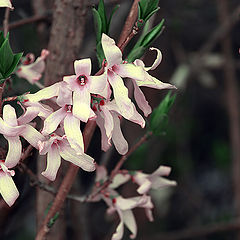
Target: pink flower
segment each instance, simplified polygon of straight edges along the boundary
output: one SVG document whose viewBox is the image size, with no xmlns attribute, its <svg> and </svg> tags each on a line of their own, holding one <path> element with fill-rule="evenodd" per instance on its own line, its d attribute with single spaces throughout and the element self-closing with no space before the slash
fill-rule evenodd
<svg viewBox="0 0 240 240">
<path fill-rule="evenodd" d="M 95 112 L 97 116 L 96 122 L 99 127 L 101 131 L 102 139 L 101 137 L 102 146 L 102 150 L 107 151 L 108 149 L 111 145 L 111 138 L 118 152 L 123 155 L 128 151 L 128 144 L 123 135 L 121 129 L 120 123 L 121 111 L 117 105 L 115 100 L 110 101 L 106 101 L 102 99 L 99 103 L 94 105 L 95 107 Z M 141 115 L 138 113 L 134 105 L 133 106 L 133 116 L 132 114 L 130 118 L 129 115 L 127 119 L 138 124 L 143 128 L 145 126 L 145 122 Z"/>
<path fill-rule="evenodd" d="M 5 162 L 7 167 L 11 168 L 17 165 L 18 161 L 20 160 L 22 149 L 22 145 L 20 140 L 20 136 L 27 140 L 30 144 L 36 148 L 38 148 L 38 144 L 37 146 L 38 141 L 43 140 L 46 138 L 41 134 L 34 128 L 31 125 L 27 124 L 33 117 L 31 112 L 25 112 L 18 120 L 16 116 L 15 109 L 10 105 L 8 104 L 4 106 L 3 111 L 3 118 L 4 119 L 0 118 L 0 133 L 4 135 L 8 142 L 9 147 Z M 35 117 L 37 116 L 36 114 Z"/>
<path fill-rule="evenodd" d="M 19 195 L 19 193 L 13 180 L 12 181 L 12 176 L 16 175 L 15 174 L 14 170 L 8 170 L 8 168 L 4 162 L 5 161 L 0 160 L 0 192 L 4 200 L 9 206 L 10 207 L 12 206 L 18 197 Z"/>
<path fill-rule="evenodd" d="M 27 55 L 26 57 L 27 59 L 22 63 L 24 64 L 20 65 L 16 73 L 20 78 L 24 78 L 30 82 L 32 84 L 36 83 L 42 76 L 42 74 L 45 69 L 45 58 L 49 55 L 49 51 L 45 49 L 43 49 L 41 53 L 41 56 L 37 58 L 38 59 L 34 62 L 32 62 L 32 55 Z"/>
<path fill-rule="evenodd" d="M 90 106 L 91 100 L 91 93 L 95 94 L 99 94 L 105 96 L 104 90 L 107 82 L 105 73 L 101 75 L 97 76 L 90 76 L 91 72 L 91 61 L 88 57 L 88 59 L 76 60 L 74 63 L 74 67 L 76 75 L 66 76 L 62 79 L 68 84 L 69 89 L 73 92 L 73 115 L 80 119 L 82 121 L 86 123 L 92 114 L 92 110 Z"/>
<path fill-rule="evenodd" d="M 89 155 L 83 153 L 83 154 L 79 155 L 71 148 L 65 136 L 59 136 L 55 134 L 52 134 L 49 139 L 50 140 L 44 141 L 39 141 L 38 146 L 39 144 L 39 152 L 42 156 L 43 155 L 47 154 L 47 166 L 46 170 L 41 174 L 50 180 L 54 181 L 61 163 L 61 157 L 65 160 L 70 162 L 76 165 L 86 171 L 94 171 L 95 169 L 95 165 L 93 157 L 92 159 Z"/>
<path fill-rule="evenodd" d="M 13 7 L 10 0 L 0 0 L 0 7 L 7 7 L 13 9 Z"/>
</svg>

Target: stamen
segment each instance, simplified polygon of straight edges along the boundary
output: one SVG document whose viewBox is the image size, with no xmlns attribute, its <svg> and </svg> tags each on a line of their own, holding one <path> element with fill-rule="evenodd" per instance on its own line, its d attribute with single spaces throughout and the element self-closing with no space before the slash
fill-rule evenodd
<svg viewBox="0 0 240 240">
<path fill-rule="evenodd" d="M 83 86 L 87 83 L 87 77 L 85 75 L 81 75 L 76 79 L 78 80 L 80 85 Z"/>
</svg>

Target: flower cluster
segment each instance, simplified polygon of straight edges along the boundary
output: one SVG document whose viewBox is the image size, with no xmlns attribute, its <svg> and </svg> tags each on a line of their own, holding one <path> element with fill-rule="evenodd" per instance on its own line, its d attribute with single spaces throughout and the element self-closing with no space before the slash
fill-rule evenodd
<svg viewBox="0 0 240 240">
<path fill-rule="evenodd" d="M 86 59 L 76 60 L 74 63 L 75 74 L 70 76 L 64 76 L 62 81 L 45 88 L 33 94 L 27 94 L 21 97 L 21 104 L 25 112 L 17 119 L 14 108 L 9 105 L 5 105 L 3 109 L 3 119 L 0 117 L 0 132 L 7 139 L 9 146 L 8 154 L 5 161 L 1 166 L 1 173 L 0 178 L 7 175 L 9 180 L 13 175 L 6 169 L 15 167 L 21 159 L 22 147 L 21 142 L 19 137 L 21 136 L 37 149 L 41 155 L 47 154 L 47 165 L 46 169 L 42 174 L 50 180 L 55 180 L 61 162 L 61 158 L 74 164 L 86 171 L 95 171 L 95 160 L 85 153 L 83 138 L 80 126 L 83 121 L 85 123 L 94 118 L 101 131 L 102 139 L 102 150 L 107 151 L 110 146 L 112 141 L 119 153 L 124 155 L 128 150 L 128 144 L 121 131 L 120 122 L 121 116 L 144 127 L 145 125 L 145 120 L 138 112 L 133 102 L 129 97 L 128 89 L 124 83 L 124 78 L 130 78 L 134 86 L 134 96 L 138 106 L 147 117 L 152 111 L 140 87 L 145 86 L 159 89 L 168 88 L 174 88 L 174 86 L 160 81 L 149 74 L 148 71 L 156 68 L 162 60 L 161 52 L 157 49 L 153 48 L 157 53 L 156 59 L 151 67 L 145 67 L 144 63 L 139 59 L 132 63 L 128 63 L 122 59 L 122 52 L 115 44 L 114 40 L 104 34 L 102 36 L 102 46 L 106 59 L 100 75 L 91 76 L 91 59 Z M 17 72 L 19 76 L 27 78 L 31 82 L 38 81 L 45 67 L 44 60 L 49 53 L 47 50 L 43 50 L 41 56 L 34 63 L 34 59 L 31 54 L 26 56 Z M 44 122 L 42 132 L 37 131 L 32 125 L 31 121 L 37 117 L 40 117 Z M 50 100 L 56 103 L 58 108 L 54 110 L 41 102 L 44 100 Z M 15 196 L 11 200 L 5 199 L 10 206 L 19 194 L 14 194 L 15 188 L 12 188 L 12 196 Z M 3 197 L 7 195 L 4 189 L 1 185 L 0 190 Z"/>
<path fill-rule="evenodd" d="M 152 211 L 153 205 L 149 191 L 152 189 L 158 190 L 164 187 L 176 186 L 176 182 L 164 178 L 162 177 L 170 175 L 171 167 L 161 166 L 155 171 L 151 174 L 146 174 L 139 171 L 131 171 L 123 170 L 116 175 L 115 176 L 112 183 L 106 188 L 101 189 L 102 185 L 106 182 L 107 178 L 107 172 L 104 166 L 97 166 L 96 171 L 97 174 L 95 182 L 95 186 L 92 194 L 89 198 L 90 202 L 94 202 L 102 200 L 109 206 L 107 212 L 111 214 L 112 213 L 117 212 L 120 218 L 120 222 L 116 229 L 116 232 L 112 235 L 112 240 L 118 240 L 122 239 L 124 231 L 124 224 L 130 230 L 132 239 L 136 238 L 137 232 L 137 226 L 135 218 L 133 214 L 132 209 L 137 207 L 144 208 L 147 217 L 149 221 L 154 221 Z M 128 182 L 129 180 L 138 185 L 137 192 L 139 195 L 134 197 L 128 198 L 124 198 L 115 190 L 120 186 Z"/>
</svg>

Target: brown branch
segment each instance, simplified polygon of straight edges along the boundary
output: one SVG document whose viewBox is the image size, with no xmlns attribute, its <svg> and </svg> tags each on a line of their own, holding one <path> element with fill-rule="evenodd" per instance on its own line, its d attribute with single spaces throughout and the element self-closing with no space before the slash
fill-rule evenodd
<svg viewBox="0 0 240 240">
<path fill-rule="evenodd" d="M 147 141 L 150 136 L 152 136 L 152 132 L 147 132 L 144 136 L 140 138 L 140 140 L 132 147 L 130 149 L 126 154 L 121 157 L 119 161 L 115 167 L 112 171 L 110 176 L 99 188 L 96 192 L 88 197 L 89 200 L 93 199 L 96 195 L 106 188 L 111 184 L 113 179 L 115 176 L 119 171 L 124 163 L 133 152 L 145 142 Z"/>
<path fill-rule="evenodd" d="M 3 22 L 3 26 L 4 36 L 6 37 L 9 30 L 9 22 L 10 8 L 6 8 L 5 13 L 4 19 Z"/>
<path fill-rule="evenodd" d="M 235 231 L 240 229 L 240 219 L 237 219 L 232 222 L 228 223 L 222 223 L 214 224 L 207 226 L 203 226 L 201 227 L 177 231 L 173 231 L 170 233 L 166 233 L 160 234 L 153 236 L 148 236 L 142 238 L 145 240 L 145 239 L 158 240 L 181 240 L 198 238 L 198 239 L 205 236 L 213 234 L 226 232 Z"/>
<path fill-rule="evenodd" d="M 126 42 L 128 38 L 128 43 L 134 35 L 135 31 L 133 31 L 133 28 L 137 18 L 138 14 L 138 2 L 141 0 L 134 0 L 133 4 L 132 5 L 131 9 L 127 18 L 124 26 L 119 38 L 118 44 L 117 44 L 123 52 L 123 48 L 126 46 Z"/>
<path fill-rule="evenodd" d="M 62 207 L 65 200 L 78 172 L 78 167 L 72 164 L 71 164 L 62 182 L 58 192 L 55 198 L 51 208 L 48 213 L 36 237 L 36 240 L 43 240 L 50 229 L 47 226 L 50 220 Z M 85 127 L 83 134 L 83 135 L 85 146 L 86 151 L 87 149 L 93 134 L 96 126 L 96 122 L 93 120 L 94 121 L 89 121 Z"/>
</svg>

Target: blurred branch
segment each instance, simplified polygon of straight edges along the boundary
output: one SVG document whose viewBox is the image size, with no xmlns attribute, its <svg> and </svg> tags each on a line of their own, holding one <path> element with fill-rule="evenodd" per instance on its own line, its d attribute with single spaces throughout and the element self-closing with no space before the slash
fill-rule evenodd
<svg viewBox="0 0 240 240">
<path fill-rule="evenodd" d="M 9 22 L 10 8 L 6 8 L 5 12 L 4 21 L 3 19 L 3 24 L 4 36 L 6 37 L 9 30 Z"/>
</svg>

